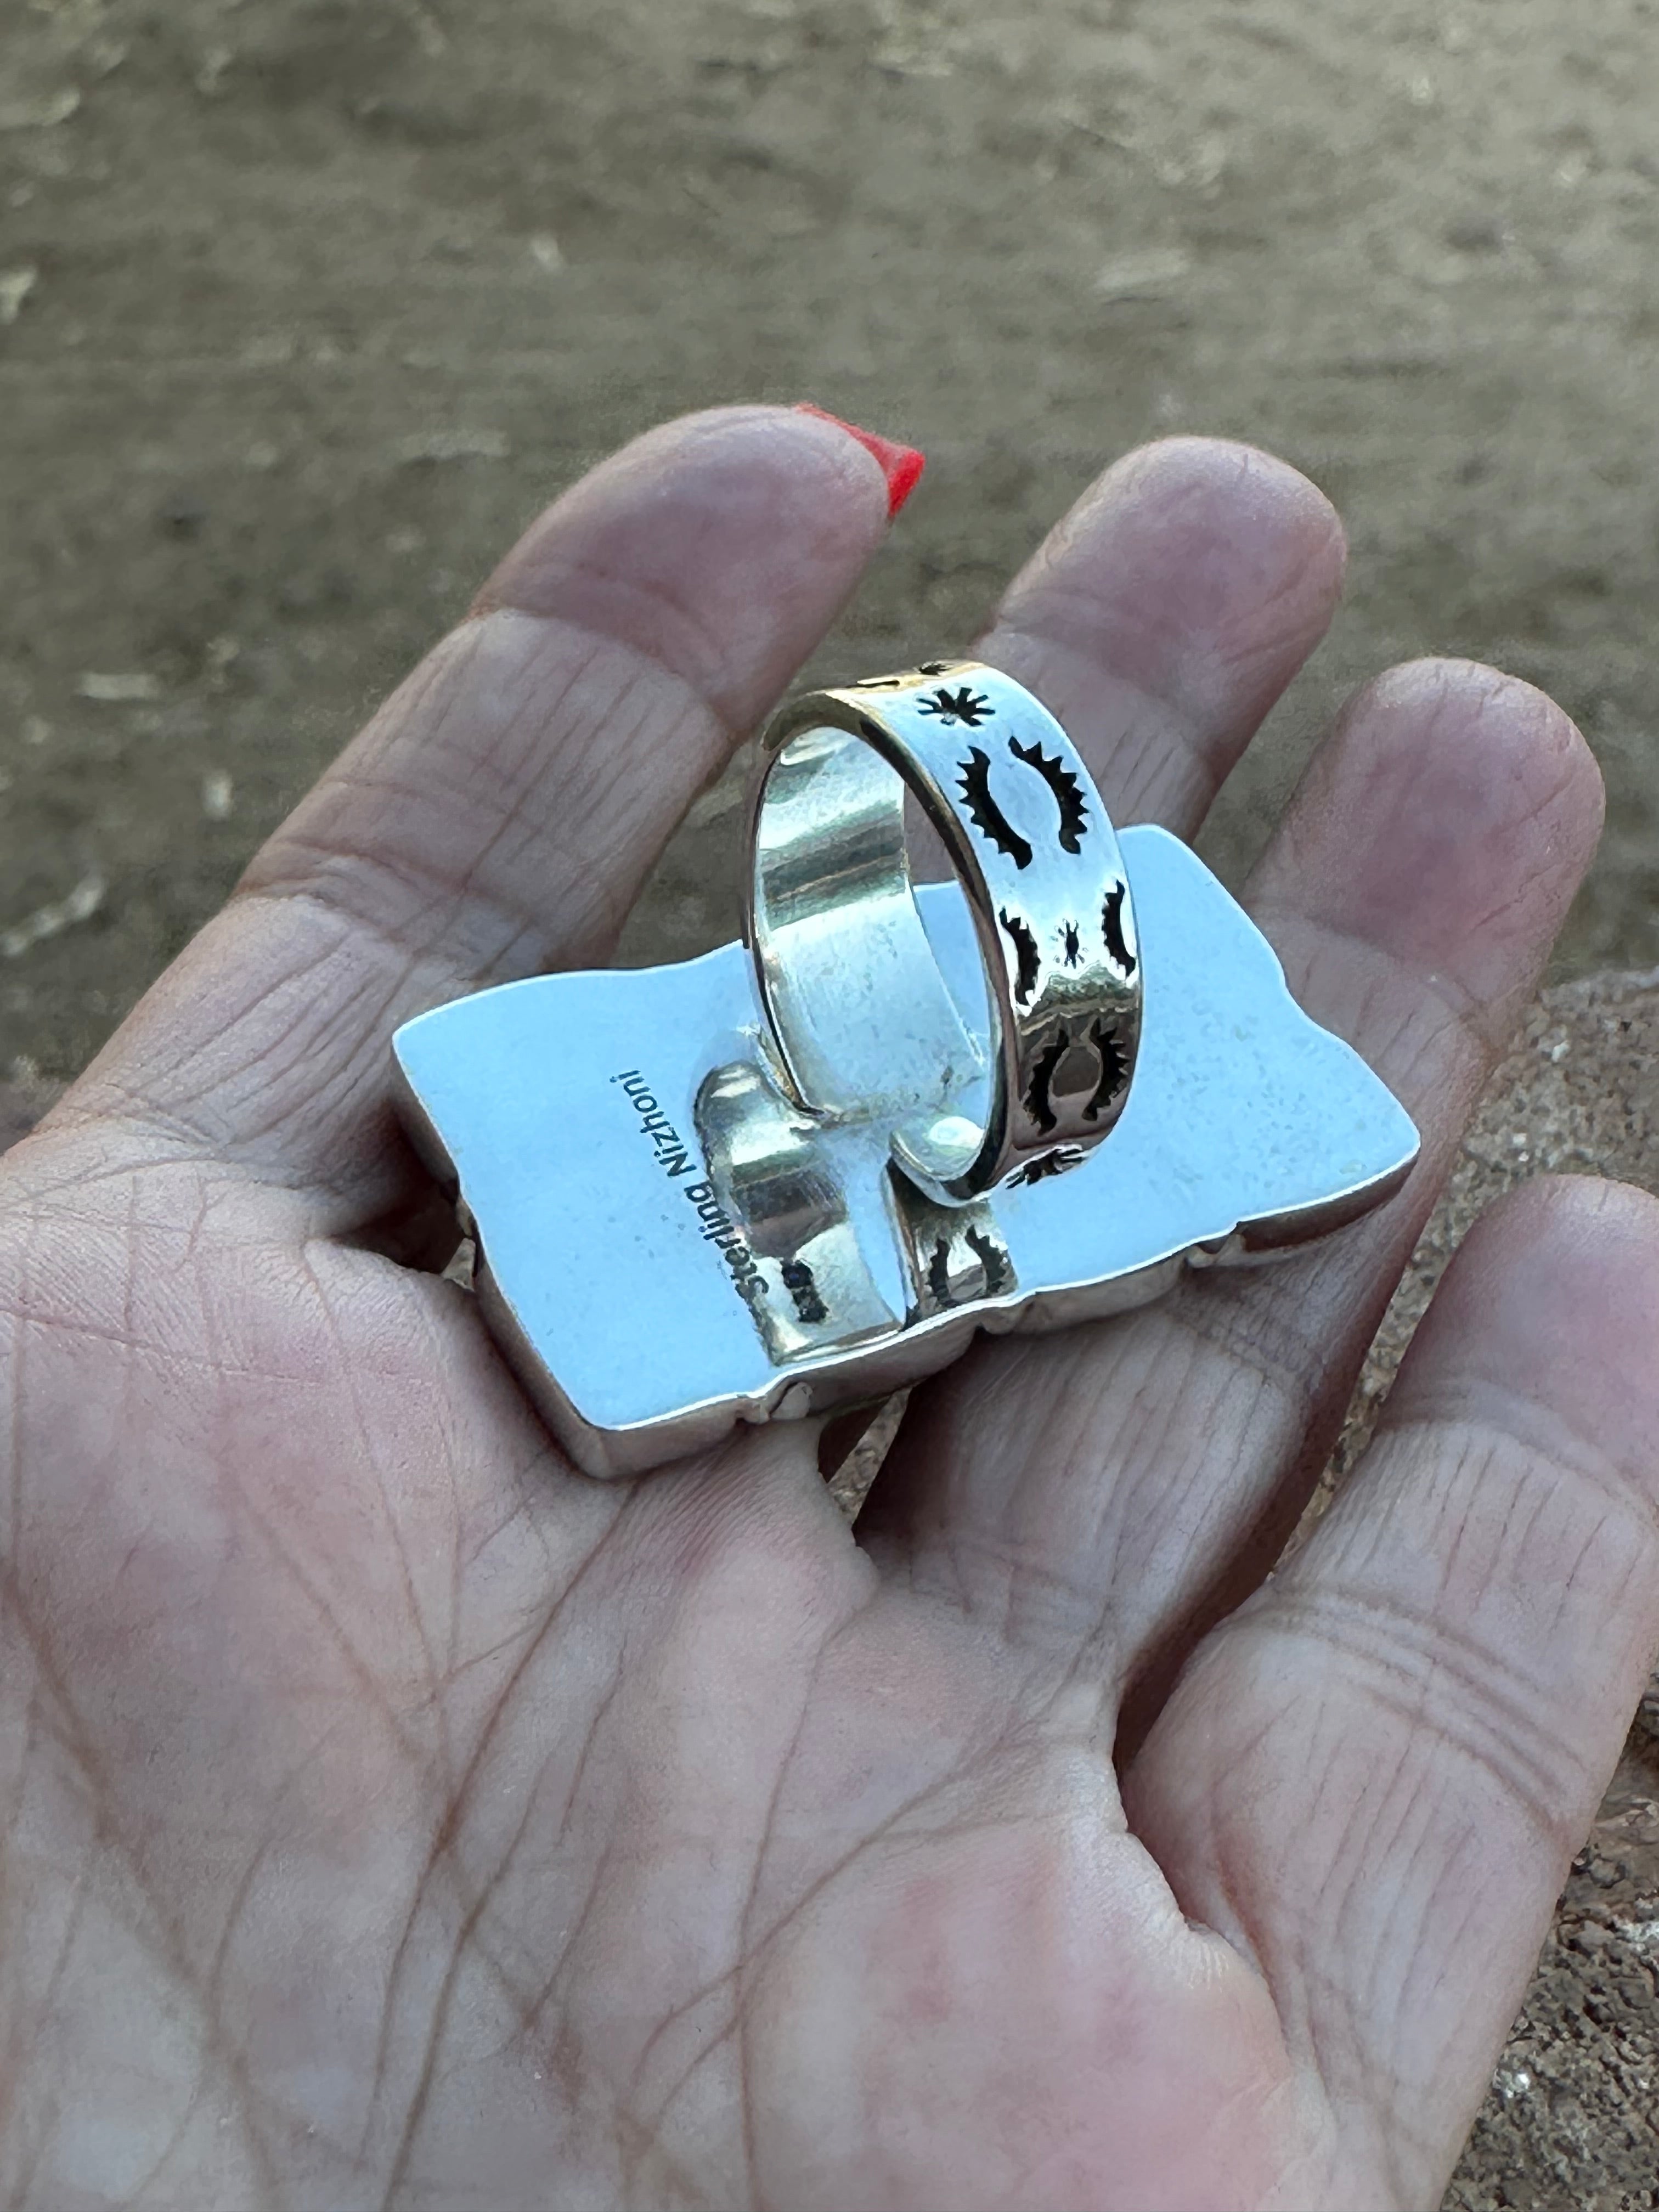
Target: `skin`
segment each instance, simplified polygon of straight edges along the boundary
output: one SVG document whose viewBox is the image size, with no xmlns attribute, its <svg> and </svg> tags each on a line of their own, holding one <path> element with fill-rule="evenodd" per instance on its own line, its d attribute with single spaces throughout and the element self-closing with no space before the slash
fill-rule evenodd
<svg viewBox="0 0 1659 2212">
<path fill-rule="evenodd" d="M 599 963 L 673 823 L 818 642 L 887 527 L 880 471 L 831 423 L 745 408 L 665 426 L 568 492 L 254 863 L 243 885 L 41 1128 L 0 1162 L 0 2184 L 11 2207 L 358 2208 L 1082 2212 L 1317 2212 L 1433 2205 L 1455 2158 L 1659 1641 L 1659 1206 L 1590 1180 L 1534 1183 L 1477 1230 L 1443 1282 L 1363 1468 L 1289 1568 L 1264 1577 L 1323 1460 L 1370 1334 L 1597 840 L 1599 777 L 1570 722 L 1525 684 L 1457 662 L 1397 668 L 1358 696 L 1319 750 L 1247 894 L 1308 1009 L 1356 1043 L 1419 1120 L 1423 1164 L 1382 1215 L 1275 1271 L 1194 1276 L 1160 1307 L 1053 1340 L 986 1343 L 918 1396 L 855 1537 L 826 1499 L 807 1429 L 763 1431 L 638 1485 L 596 1486 L 567 1468 L 497 1359 L 465 1293 L 430 1271 L 430 1194 L 388 1116 L 388 1034 L 441 998 L 540 967 Z M 1093 487 L 1012 587 L 979 650 L 1037 690 L 1083 746 L 1115 817 L 1194 831 L 1224 775 L 1331 617 L 1343 569 L 1340 526 L 1312 485 L 1253 450 L 1183 440 L 1130 455 Z"/>
</svg>

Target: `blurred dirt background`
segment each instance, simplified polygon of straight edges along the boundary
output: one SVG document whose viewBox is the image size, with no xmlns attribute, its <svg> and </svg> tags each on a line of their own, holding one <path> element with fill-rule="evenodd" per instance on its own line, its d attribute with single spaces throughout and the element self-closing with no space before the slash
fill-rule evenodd
<svg viewBox="0 0 1659 2212">
<path fill-rule="evenodd" d="M 1336 696 L 1382 661 L 1432 649 L 1490 657 L 1556 691 L 1598 748 L 1613 797 L 1607 846 L 1563 945 L 1561 975 L 1659 962 L 1659 715 L 1648 653 L 1659 594 L 1659 6 L 1655 0 L 0 0 L 0 1069 L 10 1114 L 76 1068 L 227 890 L 252 846 L 545 499 L 608 447 L 666 412 L 733 397 L 806 398 L 927 448 L 930 473 L 819 670 L 843 674 L 957 648 L 1044 527 L 1112 455 L 1171 428 L 1233 433 L 1278 448 L 1324 483 L 1348 516 L 1355 550 L 1348 609 L 1219 809 L 1206 849 L 1236 879 Z M 1450 2200 L 1459 2207 L 1659 2206 L 1652 2092 L 1659 1908 L 1659 1723 L 1638 1729 Z M 729 783 L 701 802 L 629 934 L 634 957 L 696 949 L 731 933 L 735 820 Z M 1653 1090 L 1652 1014 L 1578 1053 L 1580 1118 Z M 1659 1175 L 1605 1127 L 1575 1123 L 1564 1158 Z M 1517 1146 L 1497 1108 L 1504 1174 L 1550 1155 L 1543 1134 Z M 1570 1018 L 1637 1021 L 1610 985 Z"/>
</svg>

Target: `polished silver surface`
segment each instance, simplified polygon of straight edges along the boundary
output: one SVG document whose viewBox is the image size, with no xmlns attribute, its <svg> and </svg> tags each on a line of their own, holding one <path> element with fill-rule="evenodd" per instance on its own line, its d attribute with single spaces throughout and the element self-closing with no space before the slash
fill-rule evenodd
<svg viewBox="0 0 1659 2212">
<path fill-rule="evenodd" d="M 1073 1174 L 990 1192 L 972 1204 L 940 1204 L 892 1164 L 893 1099 L 866 1115 L 812 1115 L 780 1083 L 748 952 L 738 944 L 678 967 L 544 976 L 462 999 L 405 1024 L 393 1042 L 408 1127 L 464 1204 L 478 1242 L 477 1288 L 494 1330 L 526 1388 L 576 1462 L 594 1475 L 628 1475 L 713 1444 L 736 1423 L 822 1413 L 913 1382 L 957 1358 L 977 1330 L 1043 1329 L 1127 1309 L 1167 1289 L 1184 1267 L 1267 1257 L 1341 1227 L 1397 1189 L 1418 1152 L 1412 1121 L 1358 1055 L 1297 1008 L 1271 947 L 1196 856 L 1163 830 L 1124 830 L 1121 857 L 1133 885 L 1145 968 L 1144 1024 L 1134 1083 L 1115 1131 Z M 983 940 L 960 885 L 943 883 L 915 894 L 929 959 L 964 1034 L 984 1017 Z"/>
<path fill-rule="evenodd" d="M 1029 691 L 999 670 L 964 660 L 796 698 L 761 737 L 750 805 L 751 863 L 745 932 L 781 1073 L 798 1101 L 819 1118 L 884 1116 L 896 1161 L 939 1204 L 964 1204 L 1006 1182 L 1033 1182 L 1077 1167 L 1114 1127 L 1130 1095 L 1141 1024 L 1142 980 L 1130 879 L 1100 795 L 1063 728 Z M 965 998 L 947 989 L 916 906 L 904 820 L 908 789 L 942 840 L 973 916 L 984 986 Z"/>
</svg>

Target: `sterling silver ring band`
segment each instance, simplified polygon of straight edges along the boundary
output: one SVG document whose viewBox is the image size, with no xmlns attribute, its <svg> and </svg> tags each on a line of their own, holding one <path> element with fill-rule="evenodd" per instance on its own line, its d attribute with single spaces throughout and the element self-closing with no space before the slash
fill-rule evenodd
<svg viewBox="0 0 1659 2212">
<path fill-rule="evenodd" d="M 986 665 L 957 661 L 794 699 L 763 733 L 750 799 L 747 939 L 781 1070 L 802 1105 L 822 1116 L 886 1116 L 896 1163 L 938 1203 L 966 1205 L 1002 1183 L 1035 1181 L 1079 1164 L 1110 1131 L 1128 1097 L 1141 1025 L 1142 979 L 1130 887 L 1112 826 L 1084 763 L 1059 723 L 1023 685 Z M 904 816 L 908 788 L 942 839 L 965 895 L 981 948 L 986 989 L 983 1009 L 960 1007 L 947 988 L 915 903 Z"/>
</svg>

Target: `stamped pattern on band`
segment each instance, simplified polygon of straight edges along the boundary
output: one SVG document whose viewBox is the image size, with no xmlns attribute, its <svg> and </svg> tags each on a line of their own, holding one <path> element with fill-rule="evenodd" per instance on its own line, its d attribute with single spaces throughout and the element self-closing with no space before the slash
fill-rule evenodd
<svg viewBox="0 0 1659 2212">
<path fill-rule="evenodd" d="M 902 671 L 881 676 L 860 678 L 846 688 L 854 690 L 884 691 L 898 691 L 913 688 L 916 676 L 933 677 L 945 674 L 953 664 L 942 659 L 921 663 L 915 671 Z"/>
<path fill-rule="evenodd" d="M 1061 850 L 1073 856 L 1079 854 L 1090 826 L 1088 804 L 1075 771 L 1067 768 L 1060 753 L 1047 754 L 1037 738 L 1026 744 L 1011 736 L 1008 750 L 1014 759 L 1034 770 L 1047 786 L 1058 808 L 1057 842 Z M 991 757 L 975 744 L 957 764 L 961 793 L 974 826 L 1022 870 L 1030 864 L 1034 848 L 1010 823 L 991 789 Z M 965 689 L 955 696 L 943 690 L 925 704 L 923 710 L 935 712 L 948 724 L 960 718 L 977 727 L 976 713 L 969 714 L 963 702 L 977 699 Z M 948 712 L 940 702 L 951 701 Z"/>
<path fill-rule="evenodd" d="M 1024 918 L 1003 908 L 999 909 L 999 921 L 1014 946 L 1018 962 L 1018 972 L 1014 988 L 1014 998 L 1022 1007 L 1028 1005 L 1041 973 L 1041 956 L 1035 935 Z"/>
<path fill-rule="evenodd" d="M 944 727 L 954 726 L 958 721 L 969 729 L 978 728 L 982 721 L 992 718 L 994 713 L 988 696 L 964 685 L 953 691 L 945 686 L 920 702 L 920 714 L 937 718 Z"/>
<path fill-rule="evenodd" d="M 1066 1173 L 1083 1164 L 1087 1156 L 1084 1149 L 1078 1146 L 1063 1145 L 1027 1163 L 1009 1179 L 1008 1188 L 1030 1187 Z"/>
<path fill-rule="evenodd" d="M 1012 1274 L 1007 1250 L 976 1226 L 969 1224 L 963 1239 L 977 1259 L 983 1282 L 966 1296 L 961 1286 L 953 1287 L 951 1273 L 952 1247 L 951 1239 L 942 1235 L 936 1239 L 928 1264 L 928 1289 L 936 1305 L 948 1309 L 966 1303 L 976 1303 L 981 1297 L 999 1297 L 1008 1286 Z"/>
<path fill-rule="evenodd" d="M 981 747 L 970 745 L 967 758 L 958 763 L 962 794 L 973 825 L 1021 871 L 1029 866 L 1033 857 L 1033 847 L 1009 823 L 992 793 L 990 786 L 990 757 Z"/>
<path fill-rule="evenodd" d="M 1054 1077 L 1073 1046 L 1067 1028 L 1062 1024 L 1049 1043 L 1035 1060 L 1024 1103 L 1030 1120 L 1045 1135 L 1057 1127 L 1058 1119 L 1053 1106 L 1051 1093 Z"/>
<path fill-rule="evenodd" d="M 1090 1102 L 1083 1109 L 1085 1119 L 1093 1123 L 1120 1093 L 1127 1081 L 1128 1067 L 1115 1024 L 1096 1020 L 1091 1032 L 1091 1041 L 1101 1060 L 1102 1078 Z"/>
<path fill-rule="evenodd" d="M 1128 950 L 1122 927 L 1122 911 L 1127 896 L 1127 884 L 1118 880 L 1106 896 L 1101 917 L 1103 937 L 1108 956 L 1128 978 L 1133 976 L 1139 964 L 1135 956 Z"/>
<path fill-rule="evenodd" d="M 1060 1125 L 1053 1098 L 1055 1079 L 1067 1061 L 1070 1080 L 1062 1086 L 1062 1096 L 1074 1097 L 1086 1087 L 1090 1095 L 1080 1110 L 1084 1120 L 1094 1123 L 1118 1095 L 1127 1080 L 1127 1065 L 1115 1024 L 1097 1018 L 1085 1032 L 1074 1036 L 1066 1024 L 1060 1024 L 1048 1044 L 1036 1058 L 1024 1101 L 1026 1111 L 1038 1131 L 1045 1136 Z"/>
<path fill-rule="evenodd" d="M 1026 746 L 1010 738 L 1010 754 L 1036 770 L 1047 783 L 1056 801 L 1060 814 L 1059 842 L 1062 849 L 1075 856 L 1081 851 L 1081 842 L 1088 829 L 1088 809 L 1076 773 L 1066 768 L 1062 756 L 1045 754 L 1037 738 Z"/>
</svg>

